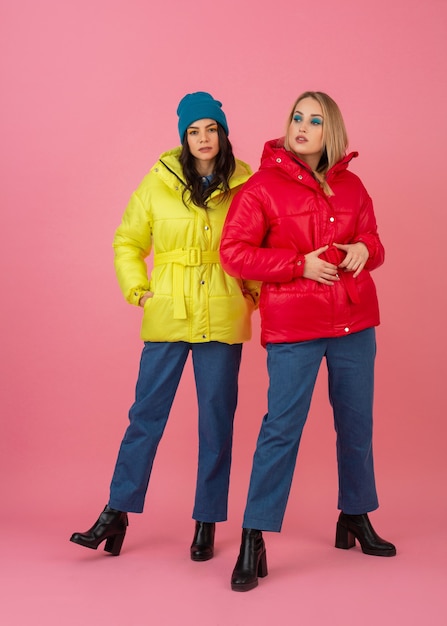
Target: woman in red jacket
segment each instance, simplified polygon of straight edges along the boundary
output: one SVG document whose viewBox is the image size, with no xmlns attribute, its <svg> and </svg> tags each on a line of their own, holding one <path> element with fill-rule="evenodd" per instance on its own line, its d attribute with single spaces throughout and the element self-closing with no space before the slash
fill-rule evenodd
<svg viewBox="0 0 447 626">
<path fill-rule="evenodd" d="M 346 154 L 348 142 L 344 121 L 337 105 L 326 93 L 305 91 L 297 100 L 290 113 L 285 138 L 266 143 L 260 168 L 235 198 L 228 214 L 221 242 L 221 258 L 224 269 L 233 276 L 263 281 L 260 304 L 262 327 L 261 341 L 266 348 L 269 379 L 268 412 L 263 420 L 255 452 L 243 526 L 241 550 L 232 578 L 232 590 L 247 591 L 257 586 L 259 577 L 267 576 L 266 553 L 262 530 L 280 532 L 287 503 L 301 437 L 321 361 L 326 358 L 329 378 L 329 397 L 333 410 L 337 441 L 339 487 L 336 547 L 346 549 L 353 547 L 357 538 L 364 553 L 379 556 L 396 555 L 395 546 L 378 537 L 366 514 L 378 507 L 372 453 L 372 420 L 374 364 L 376 348 L 374 327 L 379 324 L 378 301 L 370 272 L 383 263 L 384 250 L 378 235 L 372 202 L 360 179 L 346 168 L 357 153 Z"/>
</svg>

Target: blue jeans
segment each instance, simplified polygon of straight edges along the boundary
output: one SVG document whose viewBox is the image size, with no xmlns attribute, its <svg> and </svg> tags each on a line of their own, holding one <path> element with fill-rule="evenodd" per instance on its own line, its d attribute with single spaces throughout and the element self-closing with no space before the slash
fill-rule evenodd
<svg viewBox="0 0 447 626">
<path fill-rule="evenodd" d="M 238 378 L 242 348 L 241 344 L 230 345 L 218 342 L 195 344 L 180 342 L 152 343 L 146 342 L 142 353 L 139 375 L 136 387 L 136 399 L 129 412 L 129 424 L 122 441 L 111 484 L 109 506 L 116 509 L 129 512 L 142 512 L 151 472 L 158 445 L 163 434 L 174 398 L 189 352 L 192 356 L 199 410 L 198 415 L 199 447 L 196 491 L 193 518 L 205 522 L 223 521 L 227 519 L 228 492 L 232 450 L 233 424 L 238 392 Z"/>
<path fill-rule="evenodd" d="M 378 503 L 375 485 L 372 446 L 374 364 L 376 348 L 374 327 L 360 332 L 337 338 L 320 339 L 297 343 L 267 344 L 267 364 L 269 373 L 268 412 L 263 419 L 254 458 L 243 527 L 280 532 L 282 525 L 290 490 L 303 428 L 306 421 L 319 368 L 324 356 L 327 362 L 329 382 L 329 398 L 333 409 L 335 429 L 337 434 L 337 455 L 339 482 L 338 507 L 348 514 L 362 514 L 377 508 Z"/>
</svg>

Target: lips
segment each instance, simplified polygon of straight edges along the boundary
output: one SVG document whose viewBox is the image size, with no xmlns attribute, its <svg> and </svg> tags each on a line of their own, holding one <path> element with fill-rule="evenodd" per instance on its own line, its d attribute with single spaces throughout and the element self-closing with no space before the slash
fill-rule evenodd
<svg viewBox="0 0 447 626">
<path fill-rule="evenodd" d="M 298 143 L 303 143 L 309 141 L 303 136 L 300 136 L 296 137 L 297 144 Z"/>
</svg>

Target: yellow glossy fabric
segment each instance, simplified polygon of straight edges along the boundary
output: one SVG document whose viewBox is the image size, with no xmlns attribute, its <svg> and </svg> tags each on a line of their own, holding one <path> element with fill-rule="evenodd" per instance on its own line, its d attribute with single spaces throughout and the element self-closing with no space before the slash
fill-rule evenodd
<svg viewBox="0 0 447 626">
<path fill-rule="evenodd" d="M 207 211 L 188 202 L 186 207 L 182 198 L 183 186 L 183 173 L 179 161 L 180 147 L 163 154 L 132 195 L 114 239 L 115 266 L 120 287 L 127 301 L 137 306 L 143 292 L 150 290 L 154 295 L 145 302 L 141 334 L 144 341 L 179 341 L 196 342 L 219 341 L 231 344 L 247 341 L 251 336 L 251 314 L 257 303 L 260 283 L 240 281 L 223 272 L 219 258 L 219 247 L 222 228 L 232 197 L 251 174 L 250 166 L 238 160 L 236 170 L 230 182 L 231 194 L 226 199 L 219 190 L 212 195 Z M 152 267 L 149 278 L 148 265 Z"/>
</svg>

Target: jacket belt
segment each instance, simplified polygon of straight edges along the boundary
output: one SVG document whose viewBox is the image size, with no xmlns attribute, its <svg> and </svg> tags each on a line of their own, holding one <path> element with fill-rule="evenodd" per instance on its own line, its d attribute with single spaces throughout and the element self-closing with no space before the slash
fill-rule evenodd
<svg viewBox="0 0 447 626">
<path fill-rule="evenodd" d="M 352 272 L 348 272 L 340 271 L 339 276 L 344 285 L 349 299 L 353 304 L 358 304 L 360 301 L 357 285 Z M 335 247 L 330 247 L 327 253 L 327 257 L 328 261 L 338 266 L 340 262 L 344 255 L 340 255 L 340 253 Z"/>
<path fill-rule="evenodd" d="M 360 299 L 356 282 L 356 279 L 353 278 L 353 272 L 342 272 L 338 273 L 340 277 L 345 286 L 348 296 L 350 300 L 353 304 L 358 304 L 360 301 Z"/>
<path fill-rule="evenodd" d="M 205 264 L 220 263 L 220 256 L 218 251 L 203 251 L 198 247 L 188 247 L 190 248 L 178 249 L 162 253 L 156 253 L 154 256 L 154 267 L 169 263 L 173 263 L 173 291 L 174 313 L 174 319 L 187 319 L 184 290 L 184 277 L 185 267 L 195 267 Z"/>
</svg>

